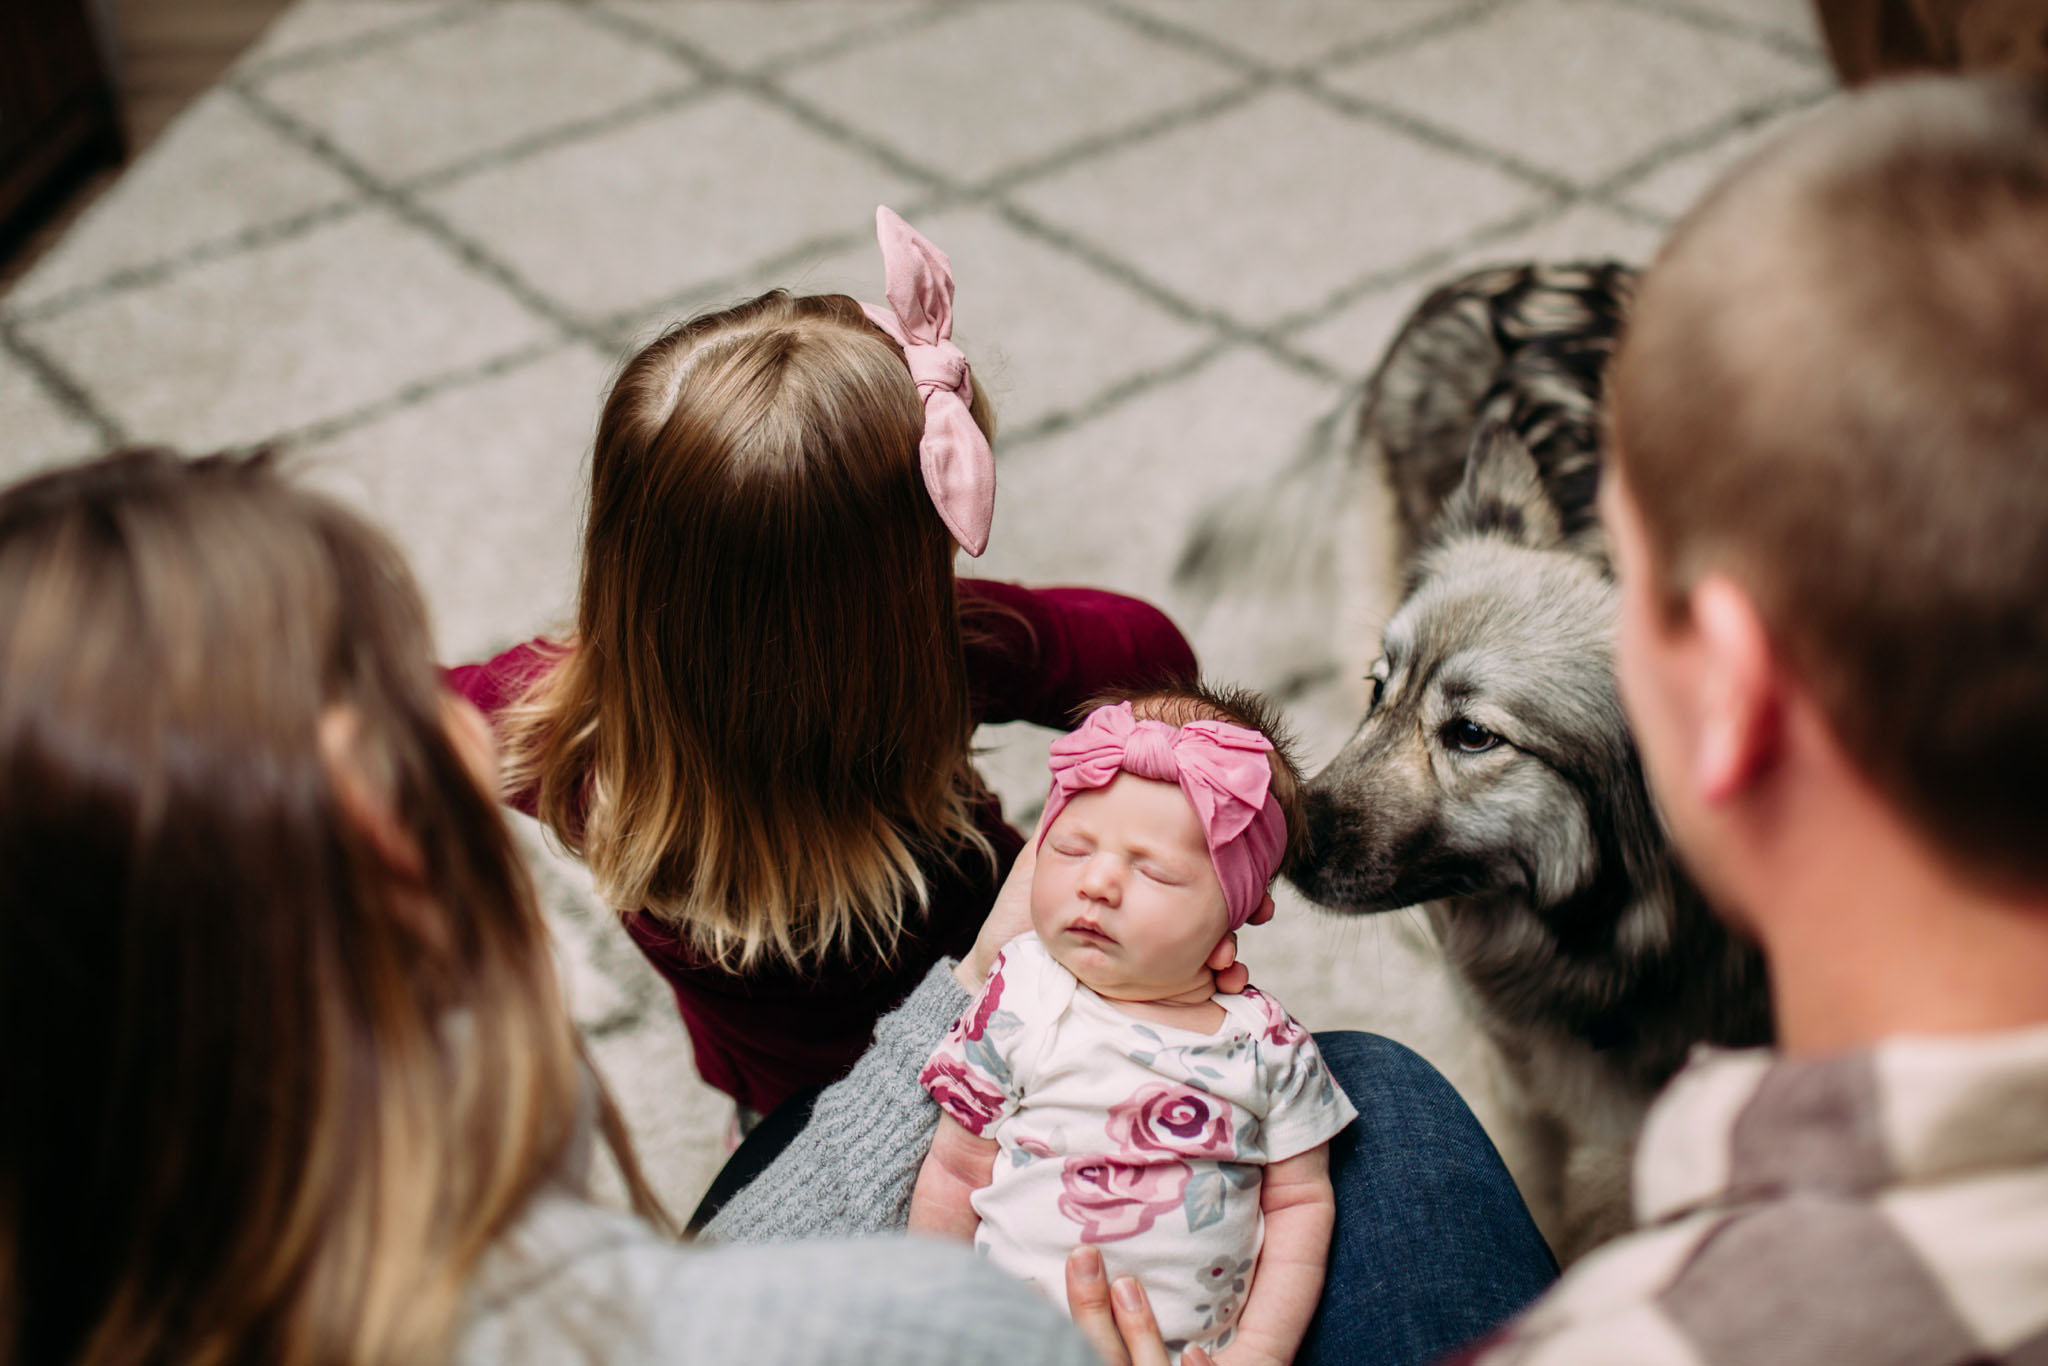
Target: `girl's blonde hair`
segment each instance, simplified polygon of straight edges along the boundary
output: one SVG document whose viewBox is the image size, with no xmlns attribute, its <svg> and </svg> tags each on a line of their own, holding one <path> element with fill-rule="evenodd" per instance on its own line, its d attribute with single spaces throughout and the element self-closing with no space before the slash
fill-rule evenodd
<svg viewBox="0 0 2048 1366">
<path fill-rule="evenodd" d="M 478 1260 L 544 1184 L 565 1172 L 587 1083 L 530 886 L 502 819 L 451 745 L 422 602 L 389 542 L 330 502 L 284 485 L 260 462 L 133 452 L 41 477 L 0 494 L 0 1038 L 0 1362 L 414 1363 L 446 1358 Z M 419 855 L 416 871 L 397 871 L 343 804 L 319 734 L 337 710 L 351 723 L 351 770 L 387 803 Z M 644 1209 L 654 1210 L 606 1101 L 607 1131 Z"/>
<path fill-rule="evenodd" d="M 887 958 L 926 892 L 920 856 L 991 854 L 973 819 L 980 788 L 969 764 L 972 723 L 952 565 L 954 544 L 926 493 L 918 457 L 924 411 L 900 349 L 845 296 L 794 297 L 780 290 L 676 326 L 627 362 L 605 405 L 596 439 L 575 641 L 507 718 L 508 788 L 535 794 L 540 819 L 592 868 L 602 895 L 622 912 L 645 907 L 705 956 L 737 969 L 766 957 L 800 966 L 861 946 Z M 986 433 L 993 421 L 978 386 L 970 410 Z"/>
</svg>

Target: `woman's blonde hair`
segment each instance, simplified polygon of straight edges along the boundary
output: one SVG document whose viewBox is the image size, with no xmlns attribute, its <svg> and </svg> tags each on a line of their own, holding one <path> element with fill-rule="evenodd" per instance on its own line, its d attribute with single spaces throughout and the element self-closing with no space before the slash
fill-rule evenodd
<svg viewBox="0 0 2048 1366">
<path fill-rule="evenodd" d="M 645 907 L 708 958 L 739 969 L 765 956 L 799 966 L 862 947 L 887 958 L 926 891 L 920 856 L 990 851 L 972 816 L 980 790 L 969 763 L 972 723 L 952 565 L 954 544 L 926 493 L 918 458 L 924 411 L 900 349 L 845 296 L 793 297 L 780 290 L 675 327 L 627 362 L 604 408 L 595 445 L 576 639 L 507 719 L 508 788 L 534 793 L 541 820 L 592 868 L 602 895 L 623 912 Z M 979 388 L 970 407 L 985 432 L 993 423 Z"/>
<path fill-rule="evenodd" d="M 0 1073 L 0 1362 L 411 1363 L 446 1358 L 477 1262 L 544 1183 L 565 1172 L 587 1083 L 532 892 L 503 820 L 451 745 L 422 602 L 389 542 L 333 503 L 282 484 L 261 461 L 130 452 L 37 478 L 0 493 Z M 320 734 L 334 715 L 348 718 L 350 772 L 394 812 L 418 866 L 400 871 L 346 808 Z M 645 1192 L 612 1116 L 607 1129 L 644 1204 Z"/>
</svg>

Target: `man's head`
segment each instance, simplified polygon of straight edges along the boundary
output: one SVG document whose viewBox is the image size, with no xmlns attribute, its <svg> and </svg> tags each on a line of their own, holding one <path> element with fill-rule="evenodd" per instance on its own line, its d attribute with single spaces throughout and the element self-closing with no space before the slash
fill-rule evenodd
<svg viewBox="0 0 2048 1366">
<path fill-rule="evenodd" d="M 1603 497 L 1625 589 L 1618 668 L 1654 785 L 1695 868 L 1713 884 L 1714 797 L 1742 787 L 1782 742 L 1779 698 L 1797 693 L 1846 765 L 1955 872 L 1978 883 L 2039 893 L 2048 881 L 2048 501 L 2048 83 L 1928 80 L 1897 83 L 1851 99 L 1765 149 L 1714 190 L 1681 224 L 1646 278 L 1611 378 L 1614 476 Z"/>
</svg>

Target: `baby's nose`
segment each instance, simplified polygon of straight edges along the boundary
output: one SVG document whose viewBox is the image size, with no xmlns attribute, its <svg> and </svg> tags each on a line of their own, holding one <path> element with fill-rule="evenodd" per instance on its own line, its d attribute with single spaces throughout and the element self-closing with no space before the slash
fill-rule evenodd
<svg viewBox="0 0 2048 1366">
<path fill-rule="evenodd" d="M 1120 900 L 1121 880 L 1113 860 L 1106 855 L 1098 854 L 1090 859 L 1083 872 L 1079 888 L 1085 897 L 1113 905 Z"/>
</svg>

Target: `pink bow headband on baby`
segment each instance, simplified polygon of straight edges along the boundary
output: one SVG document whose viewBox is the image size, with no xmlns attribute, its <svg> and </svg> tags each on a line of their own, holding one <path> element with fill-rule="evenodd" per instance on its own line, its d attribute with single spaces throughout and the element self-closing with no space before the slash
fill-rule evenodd
<svg viewBox="0 0 2048 1366">
<path fill-rule="evenodd" d="M 919 457 L 926 487 L 946 526 L 969 556 L 980 556 L 987 543 L 993 516 L 995 469 L 990 444 L 969 410 L 972 391 L 968 362 L 951 339 L 954 286 L 948 256 L 884 205 L 876 210 L 877 233 L 883 257 L 888 308 L 862 303 L 864 314 L 901 346 L 926 413 Z"/>
<path fill-rule="evenodd" d="M 1231 930 L 1239 929 L 1259 907 L 1286 851 L 1286 820 L 1271 790 L 1270 740 L 1253 730 L 1219 721 L 1197 720 L 1177 728 L 1158 721 L 1136 719 L 1130 702 L 1095 709 L 1075 731 L 1053 741 L 1050 764 L 1053 779 L 1039 840 L 1077 792 L 1109 786 L 1119 772 L 1180 785 L 1197 814 L 1225 898 Z"/>
</svg>

